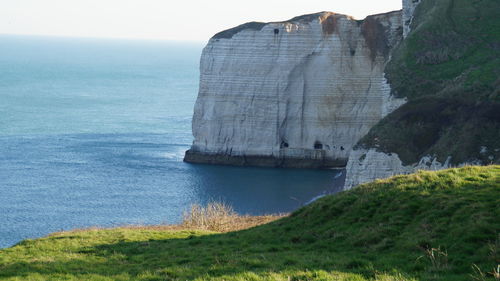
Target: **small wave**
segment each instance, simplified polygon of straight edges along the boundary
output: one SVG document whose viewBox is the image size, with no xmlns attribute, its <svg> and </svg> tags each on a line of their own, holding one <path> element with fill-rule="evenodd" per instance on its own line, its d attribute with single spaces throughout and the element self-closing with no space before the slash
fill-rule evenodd
<svg viewBox="0 0 500 281">
<path fill-rule="evenodd" d="M 48 162 L 60 165 L 85 165 L 89 163 L 88 161 L 82 160 L 69 160 L 71 161 L 65 160 L 60 160 L 62 161 L 55 160 L 57 161 L 50 161 Z"/>
<path fill-rule="evenodd" d="M 182 158 L 182 156 L 176 153 L 162 153 L 161 156 L 161 158 L 163 158 L 171 160 L 177 160 Z"/>
<path fill-rule="evenodd" d="M 178 151 L 170 152 L 163 152 L 159 153 L 160 158 L 171 160 L 177 160 L 175 161 L 181 160 L 184 158 L 185 150 L 187 149 L 183 148 L 181 149 L 176 150 Z"/>
</svg>

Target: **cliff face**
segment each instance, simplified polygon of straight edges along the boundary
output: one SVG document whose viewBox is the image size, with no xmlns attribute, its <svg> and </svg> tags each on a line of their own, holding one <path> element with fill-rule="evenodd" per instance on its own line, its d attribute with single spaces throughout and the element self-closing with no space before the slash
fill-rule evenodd
<svg viewBox="0 0 500 281">
<path fill-rule="evenodd" d="M 193 134 L 195 139 L 191 149 L 186 154 L 185 161 L 202 163 L 294 167 L 344 167 L 354 145 L 380 120 L 404 103 L 406 99 L 391 97 L 391 90 L 385 78 L 384 70 L 392 49 L 402 38 L 402 13 L 399 11 L 368 17 L 363 21 L 357 21 L 347 16 L 326 12 L 298 17 L 285 22 L 267 23 L 250 23 L 219 33 L 213 37 L 203 51 L 200 68 L 201 74 L 199 95 L 195 107 L 193 121 Z"/>
<path fill-rule="evenodd" d="M 375 179 L 422 169 L 438 169 L 469 164 L 500 163 L 500 58 L 500 19 L 497 15 L 500 5 L 498 0 L 403 0 L 403 11 L 367 17 L 364 21 L 357 21 L 347 16 L 326 12 L 298 17 L 285 22 L 265 23 L 252 22 L 219 33 L 210 40 L 202 55 L 200 89 L 193 121 L 194 143 L 184 159 L 189 162 L 245 165 L 320 168 L 347 166 L 346 188 Z"/>
<path fill-rule="evenodd" d="M 405 39 L 411 30 L 411 25 L 413 21 L 414 15 L 415 10 L 421 0 L 403 0 L 403 8 L 402 12 L 403 20 L 403 37 L 404 35 Z"/>
</svg>

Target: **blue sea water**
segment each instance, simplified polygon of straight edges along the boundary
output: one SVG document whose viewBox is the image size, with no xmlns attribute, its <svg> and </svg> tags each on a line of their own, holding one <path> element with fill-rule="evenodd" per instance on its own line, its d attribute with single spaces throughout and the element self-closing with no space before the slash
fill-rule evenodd
<svg viewBox="0 0 500 281">
<path fill-rule="evenodd" d="M 191 116 L 197 94 L 199 74 L 198 65 L 203 43 L 194 43 L 11 36 L 2 35 L 0 39 L 0 248 L 10 246 L 26 238 L 35 238 L 57 231 L 96 226 L 143 225 L 179 222 L 183 211 L 192 203 L 205 203 L 210 200 L 222 200 L 232 205 L 238 213 L 259 214 L 292 211 L 319 195 L 341 191 L 344 176 L 335 171 L 250 168 L 186 164 L 181 160 L 192 141 Z"/>
</svg>

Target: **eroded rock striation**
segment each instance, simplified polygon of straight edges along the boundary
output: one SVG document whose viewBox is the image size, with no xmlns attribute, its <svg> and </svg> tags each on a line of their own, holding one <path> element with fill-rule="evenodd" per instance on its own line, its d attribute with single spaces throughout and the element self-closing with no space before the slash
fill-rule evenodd
<svg viewBox="0 0 500 281">
<path fill-rule="evenodd" d="M 393 97 L 383 71 L 393 49 L 403 37 L 403 18 L 401 10 L 384 14 L 370 16 L 360 22 L 348 16 L 325 12 L 298 17 L 285 22 L 262 23 L 252 22 L 216 34 L 203 50 L 200 67 L 201 74 L 199 94 L 195 107 L 193 121 L 193 134 L 195 139 L 191 148 L 186 154 L 185 161 L 199 163 L 314 168 L 345 167 L 352 148 L 377 122 L 404 103 L 406 99 Z"/>
</svg>

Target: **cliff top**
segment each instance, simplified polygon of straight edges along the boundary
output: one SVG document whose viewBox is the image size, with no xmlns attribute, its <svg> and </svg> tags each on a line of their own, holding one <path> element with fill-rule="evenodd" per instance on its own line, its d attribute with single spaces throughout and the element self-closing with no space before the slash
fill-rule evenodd
<svg viewBox="0 0 500 281">
<path fill-rule="evenodd" d="M 340 14 L 332 12 L 324 11 L 316 13 L 299 16 L 293 18 L 285 21 L 269 22 L 249 22 L 235 27 L 230 29 L 225 30 L 216 34 L 211 38 L 216 39 L 230 39 L 236 34 L 246 29 L 260 31 L 264 26 L 271 24 L 278 24 L 301 23 L 308 23 L 317 20 L 324 21 L 324 20 L 333 16 L 338 17 L 342 17 L 347 18 L 351 20 L 356 21 L 360 24 L 365 20 L 369 18 L 377 17 L 401 12 L 399 9 L 399 11 L 395 11 L 367 16 L 364 20 L 356 20 L 352 17 L 348 15 Z"/>
<path fill-rule="evenodd" d="M 487 280 L 488 273 L 497 270 L 500 249 L 499 166 L 484 167 L 468 167 L 435 172 L 424 172 L 372 182 L 333 196 L 327 196 L 295 212 L 290 216 L 268 224 L 237 232 L 217 233 L 192 230 L 131 229 L 124 228 L 61 233 L 37 240 L 26 240 L 11 248 L 0 250 L 0 279 L 5 280 L 274 280 L 402 280 Z"/>
</svg>

